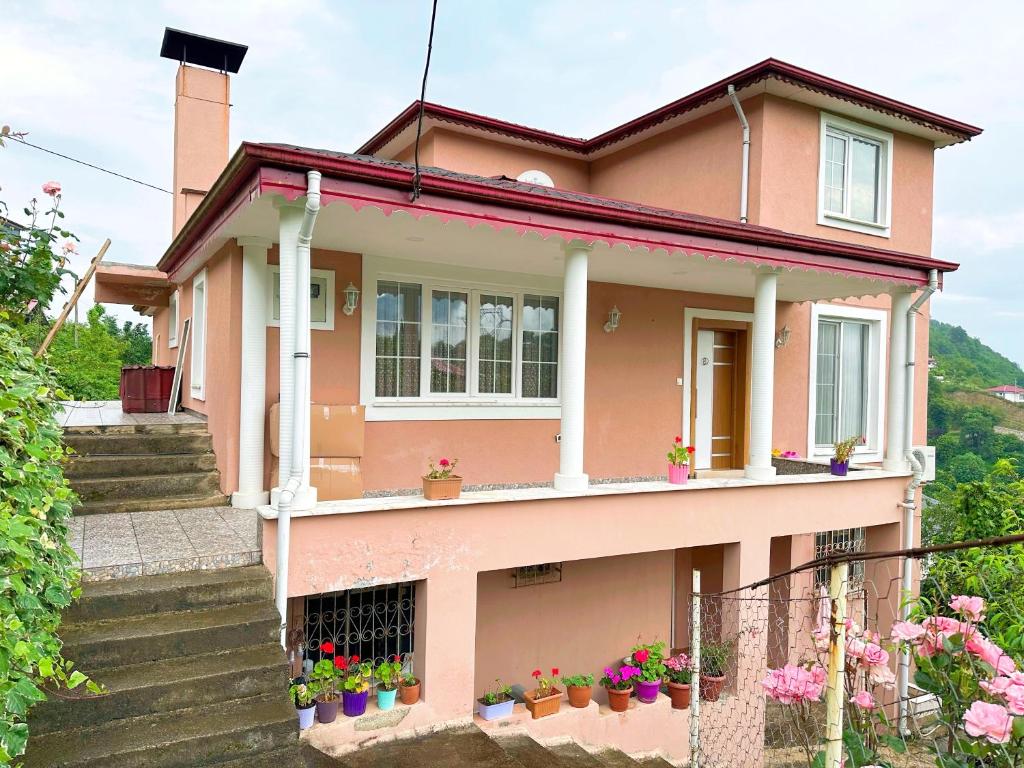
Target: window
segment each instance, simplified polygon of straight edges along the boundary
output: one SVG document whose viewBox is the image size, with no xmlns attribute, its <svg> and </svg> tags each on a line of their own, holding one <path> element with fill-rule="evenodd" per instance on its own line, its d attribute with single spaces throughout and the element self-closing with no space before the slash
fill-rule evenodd
<svg viewBox="0 0 1024 768">
<path fill-rule="evenodd" d="M 335 289 L 335 270 L 324 270 L 312 269 L 310 273 L 310 326 L 312 330 L 334 330 Z M 270 264 L 269 268 L 271 272 L 270 291 L 269 326 L 280 326 L 280 266 Z"/>
<path fill-rule="evenodd" d="M 865 551 L 866 533 L 864 527 L 819 532 L 815 534 L 815 559 L 820 559 L 834 553 L 860 553 Z M 849 577 L 848 589 L 852 591 L 860 589 L 863 584 L 864 572 L 864 560 L 850 561 L 848 573 Z M 830 568 L 822 567 L 815 570 L 815 587 L 828 586 L 830 579 Z"/>
<path fill-rule="evenodd" d="M 553 398 L 557 395 L 558 334 L 558 298 L 529 295 L 524 296 L 523 311 L 522 356 L 522 388 L 524 397 Z"/>
<path fill-rule="evenodd" d="M 205 361 L 207 326 L 206 318 L 207 310 L 206 270 L 202 270 L 193 280 L 192 317 L 191 372 L 190 380 L 192 397 L 201 400 L 205 399 Z"/>
<path fill-rule="evenodd" d="M 861 126 L 839 118 L 823 114 L 821 121 L 821 148 L 819 204 L 818 223 L 883 236 L 889 235 L 889 200 L 891 196 L 892 135 L 866 126 Z"/>
<path fill-rule="evenodd" d="M 518 588 L 550 583 L 557 583 L 562 581 L 562 563 L 558 562 L 519 567 L 515 569 L 512 575 L 514 580 L 512 588 Z"/>
<path fill-rule="evenodd" d="M 422 287 L 417 284 L 381 281 L 377 287 L 376 360 L 376 387 L 375 392 L 377 397 L 415 397 L 421 395 L 420 368 L 422 351 L 421 314 Z"/>
<path fill-rule="evenodd" d="M 178 347 L 178 292 L 174 291 L 169 297 L 168 306 L 168 327 L 167 336 L 169 349 Z"/>
<path fill-rule="evenodd" d="M 466 394 L 467 387 L 468 293 L 445 290 L 432 290 L 431 325 L 432 335 L 429 391 L 433 393 Z"/>
<path fill-rule="evenodd" d="M 841 305 L 814 305 L 812 309 L 810 379 L 809 456 L 823 458 L 831 455 L 834 443 L 853 437 L 864 437 L 866 442 L 855 450 L 858 461 L 880 461 L 885 367 L 884 335 L 886 314 L 880 310 Z"/>
</svg>

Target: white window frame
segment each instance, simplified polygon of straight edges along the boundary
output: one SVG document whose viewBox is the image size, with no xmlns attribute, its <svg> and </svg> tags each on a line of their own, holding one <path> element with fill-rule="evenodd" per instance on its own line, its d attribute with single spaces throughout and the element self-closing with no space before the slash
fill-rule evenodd
<svg viewBox="0 0 1024 768">
<path fill-rule="evenodd" d="M 204 269 L 193 278 L 192 287 L 192 312 L 193 326 L 191 334 L 190 388 L 192 399 L 205 401 L 205 382 L 207 341 L 209 324 L 208 319 L 208 294 L 207 271 Z M 202 286 L 201 321 L 198 325 L 195 321 L 197 308 L 201 305 L 196 299 L 199 286 Z"/>
<path fill-rule="evenodd" d="M 310 269 L 310 278 L 321 278 L 326 280 L 326 322 L 310 321 L 310 330 L 318 330 L 333 331 L 335 324 L 335 270 Z M 280 319 L 274 319 L 274 288 L 275 278 L 280 281 L 280 265 L 267 265 L 268 272 L 266 306 L 267 327 L 280 327 Z"/>
<path fill-rule="evenodd" d="M 180 304 L 179 297 L 179 291 L 175 290 L 170 295 L 168 301 L 168 317 L 167 346 L 169 350 L 178 347 L 178 330 L 179 308 Z"/>
<path fill-rule="evenodd" d="M 829 459 L 833 454 L 833 446 L 817 445 L 815 436 L 817 351 L 819 320 L 852 320 L 866 323 L 869 327 L 869 354 L 867 380 L 869 384 L 866 444 L 855 447 L 853 460 L 860 463 L 880 462 L 883 456 L 885 398 L 886 394 L 885 378 L 886 372 L 886 347 L 888 314 L 883 310 L 846 305 L 812 304 L 809 346 L 808 407 L 807 456 L 813 459 Z"/>
<path fill-rule="evenodd" d="M 360 380 L 360 401 L 365 407 L 366 421 L 444 420 L 485 419 L 492 420 L 537 419 L 560 419 L 563 363 L 564 358 L 562 349 L 564 304 L 561 278 L 523 275 L 449 265 L 363 255 Z M 383 280 L 418 284 L 422 286 L 420 392 L 425 394 L 419 397 L 380 398 L 376 396 L 375 383 L 377 310 L 376 306 L 377 282 Z M 559 302 L 558 398 L 517 398 L 522 383 L 521 334 L 522 297 L 527 294 L 557 297 Z M 467 394 L 429 393 L 430 343 L 432 336 L 431 296 L 433 290 L 457 291 L 469 294 L 469 318 L 467 342 Z M 480 394 L 478 390 L 479 360 L 476 349 L 479 326 L 479 298 L 481 294 L 495 294 L 514 297 L 515 309 L 513 316 L 513 394 Z"/>
<path fill-rule="evenodd" d="M 885 131 L 822 112 L 820 116 L 820 126 L 818 188 L 818 224 L 881 237 L 890 237 L 893 166 L 893 134 Z M 873 222 L 854 218 L 848 215 L 827 211 L 825 205 L 826 137 L 831 130 L 847 138 L 847 150 L 844 191 L 844 210 L 849 211 L 851 136 L 865 139 L 881 145 L 879 164 L 883 176 L 879 183 L 879 201 L 880 216 L 878 222 Z"/>
</svg>

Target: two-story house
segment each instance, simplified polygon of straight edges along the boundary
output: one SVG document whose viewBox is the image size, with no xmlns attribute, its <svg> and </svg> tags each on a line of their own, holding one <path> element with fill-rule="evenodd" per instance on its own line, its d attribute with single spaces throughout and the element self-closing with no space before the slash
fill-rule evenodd
<svg viewBox="0 0 1024 768">
<path fill-rule="evenodd" d="M 700 566 L 707 591 L 744 585 L 811 559 L 836 539 L 870 550 L 894 549 L 916 534 L 911 449 L 925 442 L 926 375 L 914 375 L 916 360 L 927 361 L 927 297 L 957 265 L 931 258 L 934 151 L 978 136 L 980 129 L 782 62 L 768 59 L 591 139 L 572 138 L 436 104 L 412 104 L 355 152 L 245 142 L 228 158 L 229 75 L 241 62 L 229 43 L 215 46 L 208 60 L 183 50 L 176 77 L 174 236 L 156 270 L 118 267 L 99 272 L 96 299 L 143 305 L 153 316 L 155 362 L 183 365 L 182 406 L 208 416 L 225 494 L 262 515 L 264 563 L 277 574 L 278 605 L 314 660 L 321 640 L 368 658 L 403 653 L 423 681 L 423 700 L 396 730 L 471 717 L 475 699 L 495 678 L 527 684 L 535 666 L 599 674 L 641 637 L 685 648 L 691 567 Z M 310 433 L 333 438 L 337 429 L 354 448 L 336 463 L 359 477 L 357 499 L 317 499 L 325 453 L 310 462 Z M 466 488 L 456 501 L 426 501 L 418 489 L 429 461 L 455 457 Z M 694 480 L 668 485 L 666 454 L 676 436 L 694 446 Z M 834 442 L 862 435 L 847 478 L 827 474 Z M 745 639 L 737 663 L 762 664 L 776 638 Z M 310 417 L 309 403 L 343 407 L 339 422 Z M 686 727 L 676 727 L 667 744 L 682 756 Z M 625 725 L 603 738 L 644 742 Z M 803 462 L 779 461 L 772 451 L 794 451 Z"/>
</svg>

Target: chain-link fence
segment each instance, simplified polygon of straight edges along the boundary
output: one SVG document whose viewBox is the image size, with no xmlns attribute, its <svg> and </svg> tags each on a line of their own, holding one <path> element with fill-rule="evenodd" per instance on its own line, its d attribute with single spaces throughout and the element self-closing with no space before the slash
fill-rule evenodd
<svg viewBox="0 0 1024 768">
<path fill-rule="evenodd" d="M 690 654 L 700 672 L 700 696 L 694 696 L 690 715 L 691 767 L 856 768 L 863 766 L 969 768 L 1024 765 L 1024 642 L 1024 536 L 884 553 L 834 551 L 815 561 L 758 583 L 727 592 L 701 593 L 696 571 L 690 615 Z"/>
</svg>

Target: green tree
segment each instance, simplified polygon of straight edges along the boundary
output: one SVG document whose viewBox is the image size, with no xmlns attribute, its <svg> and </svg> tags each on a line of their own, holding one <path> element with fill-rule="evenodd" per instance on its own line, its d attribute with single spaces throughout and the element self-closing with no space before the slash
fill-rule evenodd
<svg viewBox="0 0 1024 768">
<path fill-rule="evenodd" d="M 68 324 L 59 331 L 48 353 L 48 362 L 54 367 L 59 385 L 73 400 L 108 400 L 117 399 L 119 392 L 120 372 L 128 344 L 118 333 L 116 320 L 107 314 L 101 305 L 94 305 L 87 314 L 87 322 L 80 324 Z M 111 321 L 115 330 L 112 334 Z"/>
<path fill-rule="evenodd" d="M 949 470 L 958 483 L 967 483 L 980 481 L 986 476 L 987 468 L 985 461 L 979 456 L 971 452 L 966 452 L 958 455 L 949 463 Z"/>
<path fill-rule="evenodd" d="M 127 320 L 119 333 L 126 344 L 122 358 L 124 365 L 149 365 L 152 360 L 152 341 L 148 325 L 142 322 L 136 323 Z"/>
</svg>

